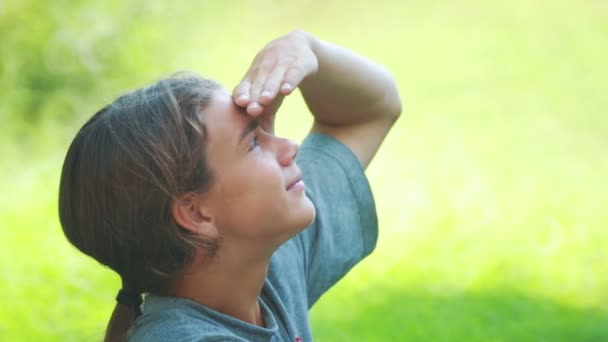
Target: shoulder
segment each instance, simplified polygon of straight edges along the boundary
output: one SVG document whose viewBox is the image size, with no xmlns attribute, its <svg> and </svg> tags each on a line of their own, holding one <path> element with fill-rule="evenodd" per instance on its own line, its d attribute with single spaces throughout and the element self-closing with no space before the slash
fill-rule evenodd
<svg viewBox="0 0 608 342">
<path fill-rule="evenodd" d="M 304 181 L 308 185 L 312 185 L 312 187 L 307 187 L 309 190 L 320 185 L 321 189 L 329 190 L 325 187 L 335 185 L 348 188 L 360 185 L 364 187 L 369 187 L 364 170 L 355 153 L 346 145 L 331 136 L 321 133 L 310 133 L 303 141 L 298 154 L 296 162 L 303 172 Z"/>
<path fill-rule="evenodd" d="M 300 146 L 300 150 L 297 156 L 297 162 L 301 163 L 313 160 L 317 160 L 319 157 L 332 159 L 339 162 L 346 158 L 350 164 L 351 160 L 357 161 L 357 158 L 351 149 L 340 141 L 329 135 L 319 132 L 310 132 L 305 138 Z"/>
<path fill-rule="evenodd" d="M 303 142 L 297 163 L 302 169 L 307 195 L 315 205 L 316 216 L 311 225 L 298 234 L 293 244 L 301 251 L 303 262 L 304 276 L 306 280 L 308 304 L 310 306 L 328 289 L 340 279 L 358 262 L 375 249 L 378 233 L 378 224 L 373 194 L 362 165 L 353 151 L 347 146 L 333 137 L 322 133 L 311 133 Z"/>
<path fill-rule="evenodd" d="M 224 327 L 217 323 L 194 311 L 184 307 L 167 309 L 157 311 L 140 316 L 131 328 L 128 335 L 128 341 L 232 341 L 241 341 Z"/>
<path fill-rule="evenodd" d="M 317 216 L 312 226 L 325 222 L 345 226 L 358 225 L 375 228 L 377 224 L 374 196 L 369 182 L 362 166 L 357 157 L 350 148 L 334 138 L 322 133 L 310 133 L 302 143 L 301 152 L 297 161 L 303 172 L 303 176 L 306 187 L 306 193 L 315 205 Z"/>
</svg>

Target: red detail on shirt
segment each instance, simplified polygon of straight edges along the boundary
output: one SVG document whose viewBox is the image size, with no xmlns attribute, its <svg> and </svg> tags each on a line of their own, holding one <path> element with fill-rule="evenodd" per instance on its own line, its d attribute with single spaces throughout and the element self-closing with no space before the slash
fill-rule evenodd
<svg viewBox="0 0 608 342">
<path fill-rule="evenodd" d="M 298 336 L 295 338 L 295 341 L 297 342 L 301 342 L 302 340 L 302 338 Z"/>
</svg>

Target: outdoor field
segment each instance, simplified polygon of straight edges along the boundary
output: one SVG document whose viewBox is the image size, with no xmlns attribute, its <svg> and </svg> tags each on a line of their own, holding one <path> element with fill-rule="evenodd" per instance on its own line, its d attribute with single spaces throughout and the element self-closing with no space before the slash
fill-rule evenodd
<svg viewBox="0 0 608 342">
<path fill-rule="evenodd" d="M 0 229 L 0 341 L 101 341 L 121 282 L 117 275 L 74 249 L 63 236 L 56 211 L 60 168 L 70 141 L 86 119 L 121 93 L 148 84 L 174 71 L 191 70 L 233 88 L 258 50 L 271 39 L 298 27 L 385 64 L 398 81 L 404 112 L 367 171 L 374 192 L 380 225 L 380 236 L 376 250 L 319 301 L 310 313 L 313 335 L 317 341 L 516 341 L 608 341 L 608 0 L 334 1 L 70 1 L 0 0 Z M 301 140 L 313 122 L 298 92 L 286 100 L 277 117 L 277 133 Z"/>
</svg>

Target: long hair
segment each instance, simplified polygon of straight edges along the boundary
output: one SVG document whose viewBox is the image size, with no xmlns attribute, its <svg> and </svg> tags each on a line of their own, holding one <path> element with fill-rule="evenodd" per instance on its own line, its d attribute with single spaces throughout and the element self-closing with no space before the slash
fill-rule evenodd
<svg viewBox="0 0 608 342">
<path fill-rule="evenodd" d="M 213 254 L 217 248 L 217 240 L 194 234 L 178 226 L 171 213 L 171 205 L 177 195 L 187 192 L 201 193 L 208 189 L 213 179 L 213 173 L 206 161 L 206 129 L 201 119 L 214 91 L 220 87 L 216 82 L 191 75 L 179 75 L 163 79 L 153 85 L 125 94 L 93 115 L 79 131 L 69 147 L 62 170 L 59 193 L 59 216 L 63 230 L 68 240 L 81 251 L 120 274 L 123 284 L 123 289 L 138 296 L 143 293 L 165 293 L 173 277 L 191 261 L 197 249 L 203 248 Z M 140 314 L 139 305 L 128 306 L 117 304 L 106 332 L 106 341 L 122 339 L 135 318 Z"/>
</svg>

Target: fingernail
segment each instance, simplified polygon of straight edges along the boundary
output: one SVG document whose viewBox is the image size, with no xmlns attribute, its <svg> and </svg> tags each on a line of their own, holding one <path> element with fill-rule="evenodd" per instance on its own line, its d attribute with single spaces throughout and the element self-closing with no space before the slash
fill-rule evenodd
<svg viewBox="0 0 608 342">
<path fill-rule="evenodd" d="M 244 94 L 240 94 L 242 95 L 239 95 L 237 99 L 239 102 L 243 102 L 248 100 L 248 96 Z"/>
<path fill-rule="evenodd" d="M 284 83 L 282 86 L 282 90 L 285 91 L 289 91 L 293 88 L 292 87 L 289 83 Z"/>
<path fill-rule="evenodd" d="M 257 109 L 261 107 L 257 102 L 254 102 L 248 105 L 249 109 L 253 110 Z"/>
<path fill-rule="evenodd" d="M 261 94 L 261 97 L 266 97 L 270 96 L 270 92 L 268 90 L 264 90 Z"/>
</svg>

